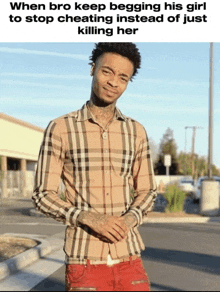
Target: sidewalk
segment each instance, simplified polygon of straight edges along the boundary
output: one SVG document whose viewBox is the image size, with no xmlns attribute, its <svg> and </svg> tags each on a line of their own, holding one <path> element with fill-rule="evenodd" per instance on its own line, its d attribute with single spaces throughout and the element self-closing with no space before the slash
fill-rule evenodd
<svg viewBox="0 0 220 292">
<path fill-rule="evenodd" d="M 0 282 L 16 273 L 20 272 L 28 266 L 39 260 L 44 258 L 49 255 L 55 252 L 63 249 L 64 239 L 64 232 L 62 232 L 49 237 L 32 234 L 26 235 L 28 234 L 14 234 L 12 233 L 4 234 L 4 236 L 30 238 L 38 241 L 40 244 L 32 248 L 31 248 L 24 252 L 19 254 L 18 255 L 0 263 Z"/>
</svg>

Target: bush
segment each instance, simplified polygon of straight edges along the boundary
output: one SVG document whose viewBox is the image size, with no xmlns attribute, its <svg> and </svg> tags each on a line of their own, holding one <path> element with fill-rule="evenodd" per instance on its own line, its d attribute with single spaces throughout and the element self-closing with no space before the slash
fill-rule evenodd
<svg viewBox="0 0 220 292">
<path fill-rule="evenodd" d="M 164 194 L 165 199 L 166 197 L 167 203 L 166 212 L 167 210 L 170 212 L 176 212 L 183 211 L 185 198 L 186 197 L 186 193 L 179 188 L 177 184 L 173 184 L 168 186 Z"/>
</svg>

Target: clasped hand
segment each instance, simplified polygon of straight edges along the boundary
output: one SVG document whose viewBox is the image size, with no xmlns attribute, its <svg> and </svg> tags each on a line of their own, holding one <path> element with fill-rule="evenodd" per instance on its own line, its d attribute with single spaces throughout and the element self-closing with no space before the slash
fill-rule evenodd
<svg viewBox="0 0 220 292">
<path fill-rule="evenodd" d="M 110 241 L 112 243 L 116 243 L 126 238 L 128 233 L 129 229 L 125 223 L 123 217 L 112 216 L 106 215 L 101 215 L 99 219 L 97 221 L 91 228 L 98 234 L 99 234 L 101 239 L 106 239 Z"/>
<path fill-rule="evenodd" d="M 104 241 L 106 241 L 112 243 L 116 243 L 125 239 L 128 233 L 130 228 L 128 226 L 125 222 L 124 217 L 112 216 L 111 215 L 99 214 L 92 212 L 82 212 L 79 216 L 78 221 L 86 225 L 92 229 L 98 236 L 97 237 Z"/>
</svg>

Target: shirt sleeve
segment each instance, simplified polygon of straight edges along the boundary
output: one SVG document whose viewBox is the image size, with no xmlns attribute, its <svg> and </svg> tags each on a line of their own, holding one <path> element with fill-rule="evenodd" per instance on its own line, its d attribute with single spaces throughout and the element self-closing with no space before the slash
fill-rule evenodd
<svg viewBox="0 0 220 292">
<path fill-rule="evenodd" d="M 59 126 L 55 121 L 51 121 L 45 131 L 43 139 L 40 150 L 35 178 L 34 192 L 32 198 L 34 204 L 36 209 L 40 211 L 49 217 L 51 217 L 58 221 L 62 222 L 67 225 L 77 226 L 77 218 L 81 211 L 71 205 L 71 204 L 60 199 L 58 195 L 63 169 L 64 162 L 65 156 L 65 148 L 62 141 L 61 130 L 60 132 Z"/>
<path fill-rule="evenodd" d="M 139 146 L 137 150 L 136 155 L 133 166 L 133 172 L 134 194 L 134 199 L 127 213 L 131 213 L 135 215 L 137 219 L 137 226 L 142 225 L 144 217 L 146 217 L 148 212 L 152 211 L 157 195 L 157 189 L 154 174 L 153 164 L 152 162 L 150 150 L 149 143 L 145 129 Z"/>
</svg>

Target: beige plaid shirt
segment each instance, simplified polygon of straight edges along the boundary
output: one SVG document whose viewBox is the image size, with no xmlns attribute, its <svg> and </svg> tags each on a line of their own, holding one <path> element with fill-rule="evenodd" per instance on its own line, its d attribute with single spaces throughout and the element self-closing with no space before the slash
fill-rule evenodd
<svg viewBox="0 0 220 292">
<path fill-rule="evenodd" d="M 147 136 L 144 127 L 134 120 L 125 116 L 116 108 L 115 115 L 113 120 L 105 132 L 93 118 L 86 104 L 79 110 L 65 115 L 50 122 L 45 132 L 40 151 L 34 189 L 33 200 L 37 209 L 51 217 L 67 225 L 64 249 L 66 255 L 67 263 L 85 263 L 87 259 L 100 261 L 106 260 L 109 252 L 113 260 L 141 253 L 140 252 L 145 248 L 137 227 L 143 223 L 143 219 L 152 208 L 156 197 L 156 187 Z M 82 210 L 111 215 L 121 216 L 128 212 L 134 214 L 137 219 L 137 226 L 131 229 L 126 240 L 114 244 L 106 243 L 97 238 L 91 229 L 85 226 L 78 226 L 77 218 Z M 59 198 L 58 193 L 60 182 L 61 177 L 65 186 L 65 202 Z"/>
</svg>

